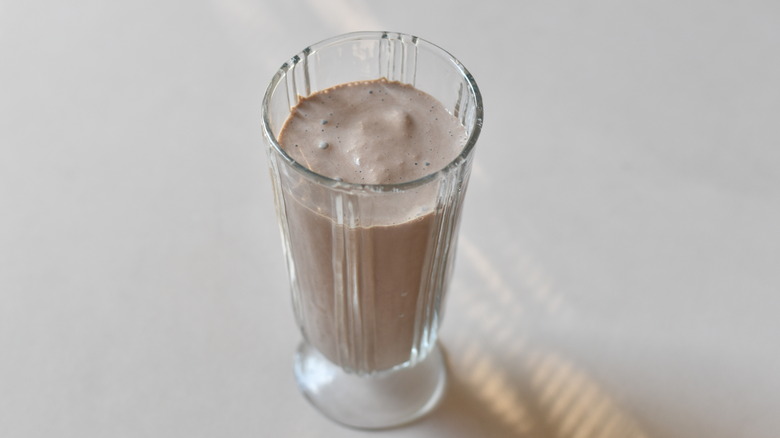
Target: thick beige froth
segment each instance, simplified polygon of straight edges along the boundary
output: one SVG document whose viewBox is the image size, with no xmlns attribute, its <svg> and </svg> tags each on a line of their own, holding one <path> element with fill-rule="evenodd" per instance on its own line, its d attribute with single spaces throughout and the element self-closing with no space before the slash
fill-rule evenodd
<svg viewBox="0 0 780 438">
<path fill-rule="evenodd" d="M 465 129 L 435 98 L 408 85 L 381 79 L 372 81 L 348 83 L 319 92 L 301 100 L 288 119 L 280 135 L 280 144 L 291 157 L 311 170 L 328 177 L 353 183 L 372 184 L 390 184 L 411 181 L 441 169 L 457 157 L 466 142 Z"/>
</svg>

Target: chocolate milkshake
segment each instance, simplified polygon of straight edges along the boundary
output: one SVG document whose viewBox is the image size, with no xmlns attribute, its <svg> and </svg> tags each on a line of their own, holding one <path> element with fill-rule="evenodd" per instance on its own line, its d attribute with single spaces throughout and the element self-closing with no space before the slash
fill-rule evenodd
<svg viewBox="0 0 780 438">
<path fill-rule="evenodd" d="M 483 117 L 481 94 L 472 76 L 458 60 L 440 47 L 413 35 L 391 32 L 357 32 L 333 37 L 307 47 L 284 62 L 271 80 L 263 98 L 261 124 L 267 147 L 269 168 L 297 322 L 304 336 L 294 355 L 293 369 L 299 389 L 320 412 L 336 421 L 353 427 L 375 429 L 405 424 L 431 411 L 444 394 L 448 371 L 437 337 L 443 304 L 453 268 L 459 218 Z"/>
<path fill-rule="evenodd" d="M 293 295 L 297 319 L 308 342 L 330 361 L 351 372 L 367 374 L 392 368 L 423 357 L 434 342 L 441 299 L 449 278 L 454 239 L 467 173 L 454 184 L 427 184 L 408 190 L 394 192 L 390 190 L 368 196 L 345 192 L 334 196 L 333 190 L 291 179 L 284 187 L 283 213 L 286 217 L 287 253 L 293 284 Z M 319 175 L 347 183 L 385 186 L 413 181 L 440 170 L 456 159 L 463 149 L 467 135 L 462 123 L 431 96 L 405 84 L 380 79 L 344 84 L 315 93 L 301 100 L 291 113 L 279 135 L 279 144 L 293 160 Z M 454 199 L 458 202 L 444 202 L 440 199 Z"/>
</svg>

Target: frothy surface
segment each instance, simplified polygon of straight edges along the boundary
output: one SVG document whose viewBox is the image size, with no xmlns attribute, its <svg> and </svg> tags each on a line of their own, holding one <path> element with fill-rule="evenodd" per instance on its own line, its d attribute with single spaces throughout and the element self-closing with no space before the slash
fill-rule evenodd
<svg viewBox="0 0 780 438">
<path fill-rule="evenodd" d="M 314 172 L 331 178 L 359 184 L 391 184 L 412 181 L 441 169 L 454 160 L 462 150 L 467 137 L 464 127 L 433 97 L 409 85 L 380 79 L 371 81 L 347 83 L 318 92 L 300 101 L 286 122 L 279 136 L 280 145 L 295 160 Z"/>
</svg>

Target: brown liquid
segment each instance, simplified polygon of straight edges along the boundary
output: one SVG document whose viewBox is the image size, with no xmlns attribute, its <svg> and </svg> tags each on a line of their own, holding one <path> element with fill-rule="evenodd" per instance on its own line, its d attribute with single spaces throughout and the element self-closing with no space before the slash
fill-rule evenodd
<svg viewBox="0 0 780 438">
<path fill-rule="evenodd" d="M 300 317 L 305 323 L 304 331 L 308 341 L 333 362 L 348 368 L 369 371 L 387 369 L 409 360 L 414 337 L 414 324 L 433 216 L 429 214 L 399 225 L 351 228 L 335 225 L 331 219 L 320 215 L 299 204 L 293 204 L 288 212 L 292 255 L 295 261 L 297 281 L 301 292 Z M 345 245 L 357 261 L 357 286 L 360 303 L 357 318 L 342 314 L 336 308 L 343 305 L 337 301 L 351 299 L 349 292 L 339 295 L 334 276 L 350 277 L 341 269 L 334 269 L 334 236 L 345 236 L 350 243 Z M 351 338 L 364 339 L 363 346 L 344 348 Z M 357 332 L 350 336 L 341 330 Z"/>
<path fill-rule="evenodd" d="M 314 190 L 291 196 L 285 204 L 289 230 L 290 254 L 293 261 L 297 316 L 309 343 L 331 361 L 349 370 L 368 372 L 388 369 L 408 361 L 421 336 L 421 321 L 431 317 L 423 315 L 435 293 L 429 289 L 433 247 L 441 218 L 434 210 L 435 196 L 425 188 L 417 193 L 368 199 L 350 198 L 359 211 L 357 224 L 339 224 L 329 211 L 333 193 Z M 409 86 L 383 80 L 337 86 L 303 99 L 290 116 L 280 135 L 280 144 L 296 161 L 325 176 L 358 183 L 383 184 L 417 179 L 444 167 L 460 153 L 465 139 L 465 129 L 435 99 Z"/>
</svg>

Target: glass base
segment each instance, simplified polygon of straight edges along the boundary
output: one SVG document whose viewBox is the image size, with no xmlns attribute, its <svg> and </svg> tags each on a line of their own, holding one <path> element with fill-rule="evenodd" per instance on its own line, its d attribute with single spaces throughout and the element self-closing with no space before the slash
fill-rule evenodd
<svg viewBox="0 0 780 438">
<path fill-rule="evenodd" d="M 328 360 L 306 342 L 301 342 L 295 357 L 294 371 L 300 389 L 308 399 L 318 410 L 331 419 L 348 426 L 367 429 L 378 429 L 401 425 L 419 418 L 434 409 L 444 394 L 447 377 L 446 366 L 438 344 L 432 350 L 423 361 L 413 366 L 371 375 L 360 376 L 346 372 Z"/>
</svg>

